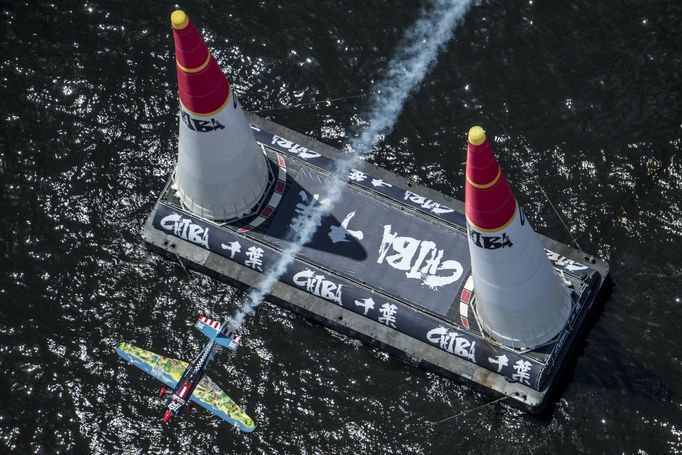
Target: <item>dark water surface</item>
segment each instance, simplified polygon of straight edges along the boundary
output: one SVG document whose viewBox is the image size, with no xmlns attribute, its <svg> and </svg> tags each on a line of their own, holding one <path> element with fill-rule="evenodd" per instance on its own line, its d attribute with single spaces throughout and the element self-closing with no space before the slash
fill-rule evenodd
<svg viewBox="0 0 682 455">
<path fill-rule="evenodd" d="M 479 121 L 493 137 L 498 158 L 536 230 L 569 244 L 571 238 L 541 192 L 560 208 L 581 247 L 610 261 L 615 288 L 567 380 L 567 385 L 549 416 L 537 419 L 499 404 L 434 427 L 425 424 L 491 400 L 463 386 L 404 363 L 267 303 L 244 325 L 245 345 L 237 356 L 222 352 L 210 374 L 258 423 L 253 434 L 239 433 L 202 410 L 163 428 L 156 382 L 119 360 L 113 349 L 121 339 L 180 358 L 197 352 L 203 339 L 189 330 L 197 314 L 220 315 L 234 312 L 242 293 L 195 273 L 189 278 L 179 266 L 144 250 L 140 229 L 176 160 L 177 94 L 169 13 L 177 6 L 171 2 L 102 1 L 0 2 L 0 436 L 0 452 L 35 453 L 175 453 L 682 453 L 682 109 L 682 4 L 678 1 L 483 1 L 471 10 L 419 90 L 411 97 L 394 131 L 368 159 L 461 200 L 463 191 L 466 130 Z M 249 111 L 370 92 L 415 13 L 414 1 L 242 1 L 188 1 L 180 4 L 198 25 Z M 340 147 L 361 120 L 369 99 L 358 98 L 328 105 L 264 112 L 271 120 Z"/>
</svg>

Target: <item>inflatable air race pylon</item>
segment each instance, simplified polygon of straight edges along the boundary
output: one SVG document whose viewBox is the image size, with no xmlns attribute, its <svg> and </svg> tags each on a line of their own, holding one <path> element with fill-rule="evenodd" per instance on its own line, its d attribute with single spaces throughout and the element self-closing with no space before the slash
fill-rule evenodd
<svg viewBox="0 0 682 455">
<path fill-rule="evenodd" d="M 533 348 L 549 342 L 563 329 L 571 313 L 571 299 L 570 294 L 562 279 L 554 270 L 536 234 L 519 206 L 493 153 L 482 127 L 475 126 L 469 130 L 467 157 L 465 191 L 465 208 L 477 313 L 485 332 L 500 343 L 515 348 Z"/>
<path fill-rule="evenodd" d="M 194 214 L 210 220 L 225 220 L 243 217 L 253 212 L 268 186 L 268 170 L 267 159 L 258 146 L 235 95 L 228 82 L 197 30 L 182 10 L 172 12 L 171 19 L 175 46 L 180 107 L 180 122 L 178 160 L 173 187 L 183 206 Z"/>
</svg>

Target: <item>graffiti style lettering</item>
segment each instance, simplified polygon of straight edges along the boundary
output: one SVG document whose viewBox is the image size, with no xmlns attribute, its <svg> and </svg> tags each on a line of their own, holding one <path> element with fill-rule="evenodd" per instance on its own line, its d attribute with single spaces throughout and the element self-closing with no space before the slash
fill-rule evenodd
<svg viewBox="0 0 682 455">
<path fill-rule="evenodd" d="M 287 150 L 288 152 L 293 154 L 304 160 L 315 158 L 319 158 L 321 155 L 289 140 L 280 137 L 274 134 L 271 143 L 273 145 L 277 145 Z"/>
<path fill-rule="evenodd" d="M 241 245 L 238 241 L 234 241 L 227 244 L 221 243 L 221 248 L 230 252 L 230 259 L 234 259 L 236 253 L 242 252 L 241 251 Z"/>
<path fill-rule="evenodd" d="M 504 367 L 508 365 L 508 357 L 505 355 L 501 355 L 494 358 L 489 357 L 488 359 L 489 363 L 498 365 L 497 366 L 497 372 L 499 373 L 503 368 Z"/>
<path fill-rule="evenodd" d="M 459 262 L 454 260 L 442 260 L 444 253 L 443 249 L 438 249 L 436 244 L 431 241 L 422 241 L 409 237 L 401 237 L 396 233 L 391 232 L 392 225 L 385 225 L 377 263 L 382 264 L 384 261 L 397 270 L 406 271 L 407 278 L 422 280 L 422 284 L 434 289 L 456 282 L 462 276 L 463 268 Z M 389 256 L 389 252 L 395 253 Z"/>
<path fill-rule="evenodd" d="M 446 327 L 438 327 L 429 331 L 426 335 L 427 340 L 432 343 L 439 346 L 442 349 L 458 356 L 469 360 L 475 363 L 475 341 L 470 341 L 456 332 L 450 330 Z"/>
<path fill-rule="evenodd" d="M 530 377 L 529 371 L 531 370 L 532 366 L 530 362 L 523 360 L 519 360 L 512 366 L 516 372 L 515 374 L 512 374 L 512 378 L 526 385 L 530 385 L 529 381 Z"/>
<path fill-rule="evenodd" d="M 364 311 L 362 315 L 367 315 L 368 311 L 374 309 L 375 302 L 374 302 L 372 298 L 368 298 L 360 300 L 355 300 L 354 302 L 356 306 L 362 307 Z"/>
<path fill-rule="evenodd" d="M 330 301 L 335 302 L 342 307 L 342 289 L 343 285 L 334 283 L 326 278 L 324 275 L 316 275 L 314 271 L 309 269 L 297 273 L 293 276 L 293 280 L 296 285 L 304 289 L 308 292 Z"/>
<path fill-rule="evenodd" d="M 348 229 L 348 225 L 350 221 L 355 215 L 355 210 L 346 215 L 340 226 L 331 226 L 328 235 L 332 242 L 332 243 L 345 242 L 349 242 L 351 241 L 347 238 L 347 234 L 361 241 L 364 237 L 364 233 L 360 230 L 352 230 Z"/>
<path fill-rule="evenodd" d="M 428 210 L 435 214 L 442 214 L 454 212 L 454 210 L 431 200 L 424 197 L 416 194 L 409 191 L 405 191 L 404 200 L 412 202 L 418 205 L 423 208 Z"/>
<path fill-rule="evenodd" d="M 349 173 L 348 175 L 348 179 L 355 181 L 360 182 L 364 181 L 367 178 L 367 174 L 356 169 L 352 169 Z"/>
<path fill-rule="evenodd" d="M 564 268 L 565 270 L 573 272 L 588 269 L 588 267 L 549 250 L 545 249 L 548 259 L 556 266 Z"/>
<path fill-rule="evenodd" d="M 262 265 L 262 259 L 264 252 L 262 248 L 254 246 L 249 247 L 246 252 L 247 259 L 244 264 L 249 267 L 255 270 L 263 272 Z"/>
<path fill-rule="evenodd" d="M 388 187 L 392 187 L 392 185 L 386 182 L 385 182 L 381 179 L 372 179 L 371 184 L 375 187 L 381 187 L 383 186 Z"/>
<path fill-rule="evenodd" d="M 506 233 L 504 233 L 500 236 L 488 235 L 484 235 L 474 230 L 469 226 L 469 236 L 474 244 L 475 245 L 480 248 L 489 249 L 493 250 L 496 249 L 508 247 L 512 247 L 513 244 Z"/>
<path fill-rule="evenodd" d="M 188 112 L 181 110 L 181 118 L 184 124 L 190 129 L 194 131 L 201 132 L 209 132 L 214 131 L 218 129 L 223 129 L 226 127 L 213 118 L 206 120 L 192 117 Z"/>
<path fill-rule="evenodd" d="M 176 212 L 161 219 L 160 224 L 162 228 L 176 236 L 202 246 L 207 249 L 209 248 L 208 243 L 209 227 L 205 228 L 192 222 L 192 220 L 187 218 L 183 219 L 181 215 Z"/>
<path fill-rule="evenodd" d="M 396 305 L 387 303 L 385 303 L 380 307 L 379 312 L 383 315 L 378 318 L 378 322 L 394 328 L 396 328 L 396 319 L 395 315 L 398 309 Z"/>
</svg>

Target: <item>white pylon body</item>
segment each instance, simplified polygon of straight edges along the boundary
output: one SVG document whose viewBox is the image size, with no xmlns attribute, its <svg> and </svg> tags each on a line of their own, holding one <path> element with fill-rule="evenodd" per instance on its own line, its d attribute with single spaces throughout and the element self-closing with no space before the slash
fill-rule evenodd
<svg viewBox="0 0 682 455">
<path fill-rule="evenodd" d="M 537 235 L 519 207 L 480 127 L 474 127 L 470 133 L 467 165 L 466 206 L 468 237 L 477 314 L 485 332 L 501 343 L 514 348 L 533 348 L 549 342 L 561 332 L 570 316 L 572 305 L 570 292 L 549 261 Z"/>
<path fill-rule="evenodd" d="M 205 218 L 215 220 L 223 220 L 242 217 L 251 211 L 267 189 L 268 179 L 268 171 L 266 159 L 256 141 L 233 91 L 230 90 L 230 96 L 222 110 L 210 116 L 200 116 L 189 112 L 180 103 L 180 117 L 178 161 L 175 174 L 176 193 L 183 205 L 193 213 Z"/>
<path fill-rule="evenodd" d="M 513 220 L 502 232 L 480 232 L 468 224 L 469 242 L 477 312 L 484 329 L 496 340 L 506 345 L 517 348 L 531 348 L 548 342 L 559 333 L 570 316 L 571 308 L 570 293 L 554 270 L 536 234 L 521 210 L 518 208 Z M 508 246 L 492 249 L 483 248 L 484 244 L 497 237 L 501 238 L 496 242 L 506 242 Z"/>
</svg>

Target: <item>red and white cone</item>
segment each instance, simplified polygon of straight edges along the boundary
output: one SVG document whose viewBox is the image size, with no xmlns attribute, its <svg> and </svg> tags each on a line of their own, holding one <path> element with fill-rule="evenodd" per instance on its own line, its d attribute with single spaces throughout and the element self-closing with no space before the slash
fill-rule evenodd
<svg viewBox="0 0 682 455">
<path fill-rule="evenodd" d="M 514 348 L 532 348 L 547 343 L 563 329 L 571 313 L 571 300 L 570 293 L 562 279 L 554 270 L 536 234 L 520 208 L 498 164 L 482 127 L 475 126 L 469 131 L 467 157 L 465 192 L 465 207 L 477 313 L 484 330 L 492 337 L 501 343 Z"/>
<path fill-rule="evenodd" d="M 183 11 L 175 10 L 171 16 L 176 55 L 177 73 L 180 104 L 180 122 L 178 160 L 173 188 L 184 207 L 196 215 L 212 220 L 224 220 L 242 217 L 251 213 L 266 190 L 268 183 L 268 170 L 267 159 L 258 146 L 235 95 L 228 82 L 197 30 Z"/>
</svg>

